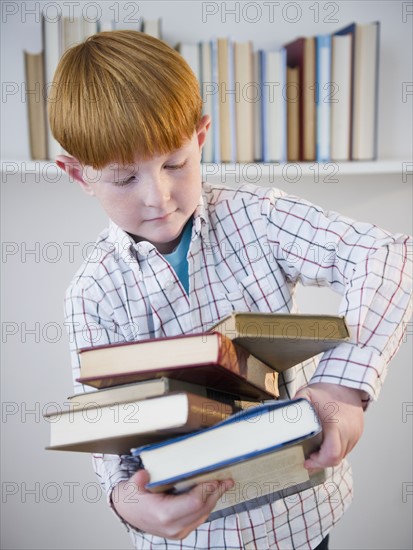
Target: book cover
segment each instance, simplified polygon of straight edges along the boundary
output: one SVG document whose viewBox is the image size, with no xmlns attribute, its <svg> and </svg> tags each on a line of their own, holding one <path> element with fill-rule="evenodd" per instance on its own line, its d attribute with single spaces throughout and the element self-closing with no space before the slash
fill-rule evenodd
<svg viewBox="0 0 413 550">
<path fill-rule="evenodd" d="M 88 405 L 72 407 L 62 412 L 46 414 L 45 418 L 50 422 L 50 443 L 49 450 L 61 450 L 82 452 L 128 454 L 132 446 L 161 440 L 174 435 L 190 432 L 213 425 L 227 417 L 234 412 L 234 408 L 227 404 L 187 392 L 174 392 L 159 397 L 93 406 Z"/>
<path fill-rule="evenodd" d="M 25 70 L 26 88 L 28 92 L 27 97 L 30 154 L 33 160 L 45 160 L 48 158 L 47 147 L 47 137 L 46 104 L 44 94 L 45 88 L 44 65 L 44 50 L 38 53 L 31 53 L 24 50 Z"/>
<path fill-rule="evenodd" d="M 280 314 L 244 312 L 234 312 L 211 327 L 211 330 L 219 332 L 232 340 L 278 372 L 281 372 L 339 344 L 349 339 L 349 331 L 344 317 L 330 315 Z"/>
<path fill-rule="evenodd" d="M 332 80 L 334 92 L 334 98 L 331 108 L 331 160 L 350 160 L 351 156 L 352 142 L 353 96 L 354 60 L 354 41 L 355 25 L 354 23 L 332 34 Z"/>
<path fill-rule="evenodd" d="M 285 162 L 287 151 L 287 103 L 285 97 L 285 91 L 287 78 L 286 71 L 286 52 L 284 48 L 274 51 L 263 51 L 263 103 L 265 116 L 263 121 L 264 125 L 263 131 L 264 137 L 264 162 Z"/>
<path fill-rule="evenodd" d="M 217 43 L 218 77 L 219 99 L 219 121 L 220 143 L 220 162 L 234 162 L 234 145 L 232 141 L 233 129 L 234 122 L 233 119 L 234 94 L 230 84 L 233 82 L 233 65 L 231 65 L 231 50 L 232 48 L 230 40 L 225 38 L 218 38 Z"/>
<path fill-rule="evenodd" d="M 212 74 L 212 46 L 211 41 L 205 41 L 200 43 L 201 53 L 201 94 L 203 101 L 203 114 L 208 114 L 211 118 L 211 127 L 207 134 L 205 142 L 202 151 L 202 161 L 205 163 L 211 163 L 214 161 L 213 150 L 213 134 L 216 123 L 212 96 L 218 93 L 216 89 Z"/>
<path fill-rule="evenodd" d="M 80 368 L 81 377 L 77 380 L 84 384 L 99 388 L 141 381 L 156 377 L 169 377 L 256 399 L 267 399 L 278 395 L 278 384 L 277 373 L 271 368 L 223 335 L 219 333 L 210 332 L 153 339 L 100 346 L 79 350 Z"/>
<path fill-rule="evenodd" d="M 316 37 L 316 69 L 317 73 L 316 84 L 317 135 L 316 140 L 316 160 L 319 162 L 326 162 L 330 161 L 330 134 L 331 112 L 330 106 L 332 97 L 331 72 L 331 35 L 321 35 Z"/>
<path fill-rule="evenodd" d="M 372 160 L 377 159 L 378 115 L 379 62 L 380 28 L 380 22 L 363 25 L 357 24 L 354 37 L 354 47 L 353 112 L 351 150 L 351 160 Z"/>
<path fill-rule="evenodd" d="M 287 66 L 290 68 L 298 68 L 299 92 L 299 113 L 300 125 L 299 160 L 308 161 L 315 160 L 316 126 L 315 89 L 316 74 L 315 71 L 315 39 L 312 37 L 301 37 L 285 45 L 287 56 Z"/>
<path fill-rule="evenodd" d="M 235 103 L 236 117 L 236 121 L 235 125 L 236 129 L 236 150 L 237 154 L 236 158 L 237 162 L 244 162 L 248 163 L 254 161 L 254 130 L 253 126 L 254 112 L 254 104 L 249 95 L 251 92 L 250 86 L 253 81 L 253 63 L 252 44 L 250 41 L 244 43 L 234 42 L 235 89 L 237 90 L 237 99 Z"/>
<path fill-rule="evenodd" d="M 155 444 L 132 449 L 132 455 L 139 456 L 150 475 L 150 481 L 146 488 L 153 492 L 163 492 L 167 491 L 180 492 L 190 489 L 194 484 L 211 480 L 231 478 L 235 481 L 235 491 L 225 495 L 218 502 L 215 511 L 232 506 L 255 497 L 243 489 L 247 483 L 253 483 L 258 489 L 261 497 L 280 489 L 307 482 L 311 479 L 308 472 L 303 466 L 305 458 L 321 446 L 321 426 L 316 413 L 309 401 L 301 398 L 289 401 L 271 401 L 234 415 L 210 428 L 184 436 L 168 440 Z"/>
<path fill-rule="evenodd" d="M 72 395 L 68 397 L 68 404 L 74 410 L 89 407 L 107 406 L 115 404 L 123 403 L 161 396 L 173 392 L 186 392 L 201 396 L 231 405 L 235 409 L 241 409 L 256 405 L 257 401 L 247 399 L 242 396 L 226 392 L 222 392 L 216 389 L 171 378 L 161 377 L 149 380 L 94 390 Z"/>
</svg>

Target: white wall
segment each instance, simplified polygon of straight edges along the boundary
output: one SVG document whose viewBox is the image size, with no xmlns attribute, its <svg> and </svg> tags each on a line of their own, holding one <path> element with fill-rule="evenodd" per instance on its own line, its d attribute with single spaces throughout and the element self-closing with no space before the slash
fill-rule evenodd
<svg viewBox="0 0 413 550">
<path fill-rule="evenodd" d="M 3 408 L 2 425 L 2 549 L 130 549 L 129 536 L 111 514 L 99 492 L 88 454 L 45 452 L 50 427 L 40 415 L 50 402 L 63 403 L 71 391 L 68 342 L 63 325 L 62 304 L 63 292 L 87 249 L 107 221 L 94 202 L 62 176 L 56 181 L 33 174 L 2 177 L 2 351 L 1 384 Z M 403 412 L 412 402 L 412 327 L 410 323 L 410 334 L 392 363 L 380 400 L 367 412 L 365 434 L 351 456 L 355 479 L 355 502 L 331 535 L 331 548 L 336 550 L 383 549 L 405 550 L 412 547 L 411 518 L 413 497 L 403 494 L 412 483 L 412 417 L 403 418 Z M 150 17 L 156 14 L 164 16 L 165 37 L 173 43 L 181 37 L 192 40 L 228 34 L 238 39 L 252 37 L 258 47 L 281 43 L 305 33 L 310 34 L 340 28 L 354 19 L 361 21 L 380 19 L 382 23 L 382 57 L 386 73 L 382 75 L 380 122 L 380 149 L 382 157 L 408 158 L 411 153 L 411 118 L 412 98 L 402 102 L 402 81 L 411 82 L 411 26 L 402 22 L 402 2 L 337 2 L 339 23 L 321 25 L 311 22 L 310 2 L 300 2 L 304 16 L 295 25 L 282 20 L 272 25 L 263 20 L 256 24 L 228 19 L 226 26 L 217 18 L 203 23 L 200 13 L 202 2 L 138 2 L 140 14 Z M 340 177 L 337 184 L 315 183 L 308 177 L 295 184 L 279 181 L 277 185 L 325 207 L 359 219 L 373 222 L 391 231 L 412 233 L 412 177 L 403 182 L 401 175 Z M 30 18 L 22 22 L 22 3 L 8 2 L 21 8 L 19 13 L 2 20 L 2 81 L 22 82 L 21 50 L 33 27 Z M 28 158 L 25 124 L 25 103 L 13 96 L 2 103 L 2 158 Z M 298 293 L 304 311 L 334 312 L 339 298 L 327 292 L 304 289 Z"/>
</svg>

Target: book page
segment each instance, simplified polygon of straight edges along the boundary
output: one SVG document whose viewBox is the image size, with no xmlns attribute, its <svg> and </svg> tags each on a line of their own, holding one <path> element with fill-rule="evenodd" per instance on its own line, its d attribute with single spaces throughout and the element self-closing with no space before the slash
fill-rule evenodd
<svg viewBox="0 0 413 550">
<path fill-rule="evenodd" d="M 221 497 L 213 511 L 216 511 L 241 502 L 257 498 L 309 480 L 309 475 L 303 464 L 305 460 L 302 445 L 296 445 L 286 449 L 272 453 L 267 453 L 245 461 L 205 474 L 196 477 L 196 482 L 200 483 L 204 481 L 231 478 L 235 481 L 235 486 Z M 175 488 L 180 491 L 193 484 L 195 480 L 193 479 L 176 484 Z"/>
</svg>

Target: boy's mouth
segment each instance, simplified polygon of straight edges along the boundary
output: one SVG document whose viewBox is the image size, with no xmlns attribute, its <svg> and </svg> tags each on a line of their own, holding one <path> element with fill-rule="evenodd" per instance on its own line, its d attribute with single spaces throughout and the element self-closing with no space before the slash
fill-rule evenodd
<svg viewBox="0 0 413 550">
<path fill-rule="evenodd" d="M 176 212 L 174 211 L 165 214 L 146 220 L 150 222 L 157 221 L 164 221 L 166 220 Z"/>
</svg>

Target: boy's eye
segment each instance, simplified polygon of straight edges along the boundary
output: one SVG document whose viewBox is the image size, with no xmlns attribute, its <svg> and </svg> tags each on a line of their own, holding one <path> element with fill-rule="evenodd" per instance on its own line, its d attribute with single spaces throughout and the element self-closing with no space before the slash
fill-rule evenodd
<svg viewBox="0 0 413 550">
<path fill-rule="evenodd" d="M 165 165 L 165 168 L 172 170 L 176 170 L 180 169 L 184 167 L 186 163 L 186 161 L 182 162 L 184 163 L 178 164 Z"/>
<path fill-rule="evenodd" d="M 118 187 L 123 187 L 127 185 L 132 182 L 135 178 L 133 177 L 126 178 L 128 179 L 118 181 L 114 181 L 113 184 Z"/>
</svg>

